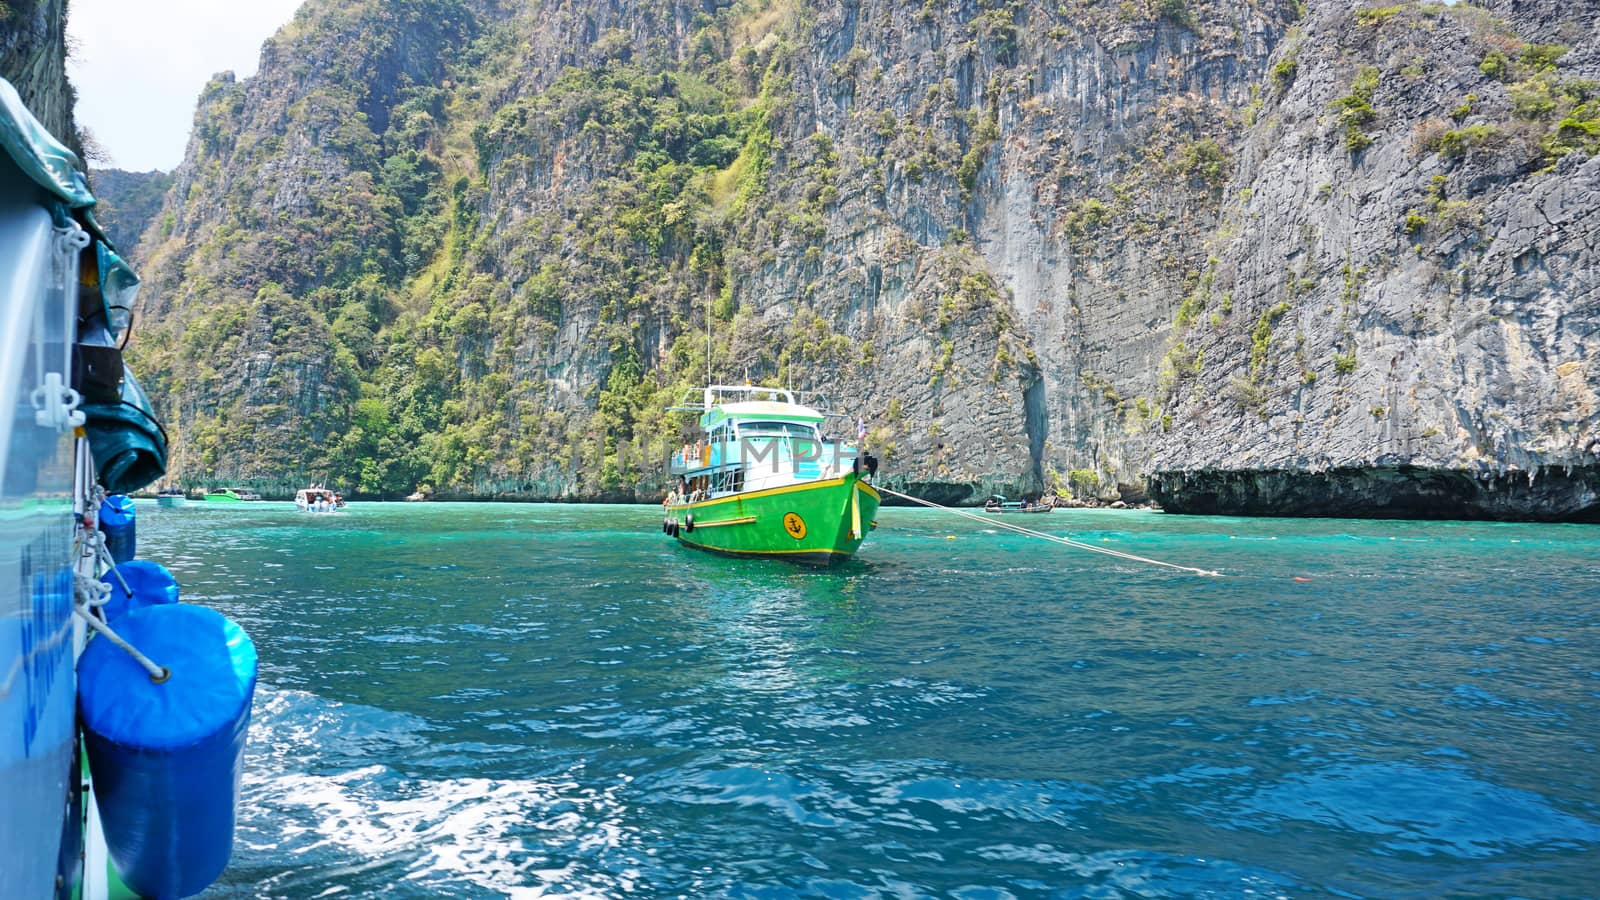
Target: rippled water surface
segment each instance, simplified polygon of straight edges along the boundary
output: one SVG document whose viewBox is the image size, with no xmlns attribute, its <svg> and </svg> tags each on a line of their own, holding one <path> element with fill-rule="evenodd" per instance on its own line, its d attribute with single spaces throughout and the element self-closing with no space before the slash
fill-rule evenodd
<svg viewBox="0 0 1600 900">
<path fill-rule="evenodd" d="M 662 537 L 652 508 L 547 505 L 359 504 L 331 517 L 268 503 L 139 510 L 141 555 L 169 564 L 188 598 L 236 617 L 256 639 L 262 663 L 234 863 L 208 897 L 731 896 L 735 897 L 1370 896 L 1506 895 L 1564 897 L 1600 895 L 1600 527 L 1184 518 L 1139 512 L 1061 512 L 1025 522 L 1106 546 L 1224 570 L 1226 578 L 1197 578 L 983 529 L 932 511 L 888 509 L 855 561 L 824 571 L 699 555 Z"/>
</svg>

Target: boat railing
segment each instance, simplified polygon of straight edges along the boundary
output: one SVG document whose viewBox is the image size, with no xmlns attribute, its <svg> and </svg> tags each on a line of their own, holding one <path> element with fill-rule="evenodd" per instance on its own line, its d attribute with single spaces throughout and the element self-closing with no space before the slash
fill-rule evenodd
<svg viewBox="0 0 1600 900">
<path fill-rule="evenodd" d="M 784 388 L 750 384 L 740 385 L 715 384 L 686 391 L 677 404 L 667 407 L 669 411 L 703 412 L 716 406 L 737 402 L 764 401 L 792 404 L 804 404 L 806 398 L 821 398 L 820 393 L 800 391 Z"/>
<path fill-rule="evenodd" d="M 825 392 L 749 385 L 713 385 L 686 391 L 676 404 L 665 408 L 670 412 L 684 412 L 703 413 L 716 406 L 727 403 L 761 399 L 806 406 L 821 412 L 826 420 L 839 419 L 853 426 L 857 417 L 851 414 L 829 410 L 833 403 Z"/>
<path fill-rule="evenodd" d="M 669 469 L 675 474 L 706 466 L 710 464 L 712 449 L 709 444 L 701 444 L 694 447 L 687 446 L 671 454 Z"/>
</svg>

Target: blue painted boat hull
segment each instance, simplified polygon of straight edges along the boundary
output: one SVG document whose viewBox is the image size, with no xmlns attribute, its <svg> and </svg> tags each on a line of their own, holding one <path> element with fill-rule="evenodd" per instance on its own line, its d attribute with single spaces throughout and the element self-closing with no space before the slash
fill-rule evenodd
<svg viewBox="0 0 1600 900">
<path fill-rule="evenodd" d="M 45 386 L 40 375 L 66 373 L 72 315 L 61 283 L 61 266 L 76 270 L 77 250 L 64 250 L 56 239 L 47 195 L 0 151 L 0 799 L 0 897 L 51 897 L 58 873 L 75 762 L 72 563 L 73 438 L 69 430 L 35 421 L 34 394 Z"/>
</svg>

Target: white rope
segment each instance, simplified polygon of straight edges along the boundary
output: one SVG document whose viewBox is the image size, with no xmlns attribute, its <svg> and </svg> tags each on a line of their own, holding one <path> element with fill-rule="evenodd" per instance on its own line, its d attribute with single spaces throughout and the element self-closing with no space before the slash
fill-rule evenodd
<svg viewBox="0 0 1600 900">
<path fill-rule="evenodd" d="M 96 607 L 104 604 L 109 594 L 110 586 L 81 574 L 75 576 L 75 590 L 77 602 L 74 607 L 74 613 L 84 620 L 86 624 L 125 652 L 146 670 L 153 682 L 163 684 L 170 676 L 170 670 L 155 663 L 117 633 L 92 610 Z"/>
<path fill-rule="evenodd" d="M 878 491 L 928 507 L 941 510 L 991 526 L 1042 539 L 1063 545 L 1107 555 L 1122 559 L 1156 565 L 1205 576 L 1222 577 L 1220 572 L 1166 562 L 1145 557 L 1060 536 L 1048 534 L 996 519 L 978 515 L 932 502 L 880 486 L 874 486 Z"/>
<path fill-rule="evenodd" d="M 114 631 L 103 619 L 99 609 L 109 601 L 112 593 L 111 585 L 92 576 L 79 572 L 74 572 L 74 614 L 82 618 L 88 627 L 99 633 L 125 652 L 147 671 L 153 683 L 164 683 L 170 676 L 170 670 L 154 662 Z M 80 559 L 86 556 L 93 559 L 95 571 L 108 571 L 121 585 L 125 594 L 131 601 L 135 594 L 118 568 L 107 547 L 104 533 L 86 523 L 79 527 L 75 540 L 75 556 Z M 104 489 L 96 483 L 90 494 L 91 508 L 97 513 L 104 496 Z"/>
<path fill-rule="evenodd" d="M 99 570 L 102 565 L 104 571 L 108 572 L 121 584 L 124 593 L 130 600 L 134 599 L 134 592 L 119 569 L 106 544 L 104 533 L 97 529 L 80 528 L 79 536 L 81 547 L 91 552 Z M 109 597 L 109 585 L 105 585 L 107 591 L 106 596 L 97 605 L 103 605 Z"/>
<path fill-rule="evenodd" d="M 111 586 L 104 582 L 85 575 L 75 573 L 75 596 L 78 603 L 89 609 L 97 609 L 104 606 L 110 599 L 112 592 Z"/>
</svg>

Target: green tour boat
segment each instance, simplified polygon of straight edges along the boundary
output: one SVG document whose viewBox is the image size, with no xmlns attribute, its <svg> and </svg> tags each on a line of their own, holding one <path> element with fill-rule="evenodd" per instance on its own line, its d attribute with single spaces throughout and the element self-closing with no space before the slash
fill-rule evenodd
<svg viewBox="0 0 1600 900">
<path fill-rule="evenodd" d="M 212 502 L 235 502 L 258 501 L 262 498 L 256 492 L 245 489 L 224 488 L 211 490 L 204 495 L 204 500 Z"/>
<path fill-rule="evenodd" d="M 686 546 L 734 556 L 767 557 L 825 565 L 849 558 L 874 526 L 881 497 L 871 483 L 878 461 L 856 443 L 830 440 L 821 433 L 827 414 L 797 402 L 792 391 L 780 388 L 714 385 L 703 389 L 703 402 L 673 409 L 701 411 L 702 438 L 674 453 L 669 467 L 676 486 L 664 503 L 663 531 Z"/>
</svg>

